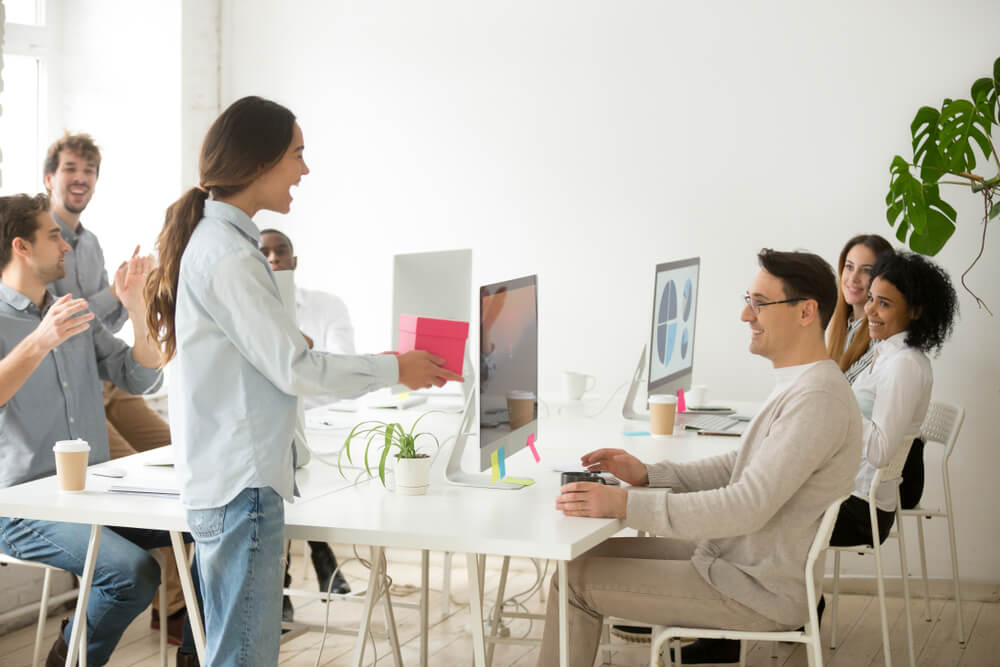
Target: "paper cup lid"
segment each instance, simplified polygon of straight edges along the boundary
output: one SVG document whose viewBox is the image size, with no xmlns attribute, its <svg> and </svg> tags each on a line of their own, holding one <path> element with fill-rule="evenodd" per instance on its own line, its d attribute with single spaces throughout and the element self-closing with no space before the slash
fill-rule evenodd
<svg viewBox="0 0 1000 667">
<path fill-rule="evenodd" d="M 507 393 L 507 399 L 535 399 L 535 394 L 529 391 L 513 390 L 508 392 Z"/>
<path fill-rule="evenodd" d="M 90 450 L 89 444 L 85 441 L 81 439 L 77 439 L 73 440 L 65 440 L 57 441 L 53 447 L 53 451 L 62 453 L 71 452 L 89 452 Z"/>
<path fill-rule="evenodd" d="M 652 404 L 676 404 L 677 400 L 676 396 L 670 395 L 653 395 L 648 398 L 648 402 Z"/>
</svg>

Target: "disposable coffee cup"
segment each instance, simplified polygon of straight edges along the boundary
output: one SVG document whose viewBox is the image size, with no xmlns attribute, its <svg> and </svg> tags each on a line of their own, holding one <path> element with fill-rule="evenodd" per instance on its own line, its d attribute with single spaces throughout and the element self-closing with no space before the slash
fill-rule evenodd
<svg viewBox="0 0 1000 667">
<path fill-rule="evenodd" d="M 80 492 L 85 489 L 88 460 L 90 449 L 89 444 L 83 439 L 57 441 L 53 447 L 56 463 L 57 478 L 60 491 L 65 492 Z"/>
<path fill-rule="evenodd" d="M 506 396 L 509 420 L 511 431 L 515 430 L 530 423 L 534 419 L 535 413 L 535 393 L 527 391 L 509 391 Z"/>
<path fill-rule="evenodd" d="M 651 426 L 650 429 L 651 434 L 655 436 L 668 436 L 673 434 L 677 402 L 676 396 L 666 395 L 655 395 L 649 397 L 648 401 L 649 405 Z"/>
</svg>

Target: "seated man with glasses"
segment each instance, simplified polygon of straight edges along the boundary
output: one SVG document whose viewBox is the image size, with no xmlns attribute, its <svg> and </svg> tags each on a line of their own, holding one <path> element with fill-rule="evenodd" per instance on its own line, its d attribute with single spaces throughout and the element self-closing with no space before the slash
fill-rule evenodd
<svg viewBox="0 0 1000 667">
<path fill-rule="evenodd" d="M 610 539 L 568 565 L 570 665 L 591 666 L 596 656 L 604 617 L 610 615 L 647 623 L 761 631 L 787 630 L 802 626 L 808 617 L 804 572 L 807 555 L 822 516 L 831 503 L 850 492 L 861 451 L 861 419 L 857 404 L 842 372 L 826 351 L 824 332 L 837 298 L 834 272 L 824 260 L 810 253 L 763 250 L 757 255 L 761 268 L 750 284 L 741 318 L 750 327 L 750 352 L 768 358 L 774 366 L 775 387 L 745 431 L 737 451 L 689 463 L 662 462 L 647 465 L 620 449 L 600 449 L 582 457 L 582 464 L 592 470 L 609 471 L 632 486 L 623 488 L 579 481 L 563 486 L 555 506 L 569 516 L 612 517 L 658 537 Z M 701 640 L 682 649 L 683 664 L 726 664 L 739 662 L 738 643 Z M 558 582 L 553 576 L 539 666 L 558 663 Z"/>
</svg>

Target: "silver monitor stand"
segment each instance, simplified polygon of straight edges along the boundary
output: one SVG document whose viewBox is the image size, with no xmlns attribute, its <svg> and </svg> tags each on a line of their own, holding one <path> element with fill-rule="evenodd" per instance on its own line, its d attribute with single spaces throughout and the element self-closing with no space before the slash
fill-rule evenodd
<svg viewBox="0 0 1000 667">
<path fill-rule="evenodd" d="M 622 416 L 626 419 L 640 421 L 649 421 L 650 417 L 648 411 L 642 412 L 636 412 L 634 408 L 634 403 L 639 389 L 644 378 L 644 372 L 646 364 L 646 358 L 647 346 L 643 345 L 638 364 L 634 373 L 622 410 Z"/>
<path fill-rule="evenodd" d="M 445 478 L 448 483 L 456 485 L 505 490 L 516 490 L 524 488 L 521 484 L 506 482 L 502 479 L 494 482 L 490 473 L 471 473 L 462 469 L 462 456 L 469 438 L 474 437 L 478 439 L 478 433 L 472 433 L 473 424 L 478 422 L 477 393 L 473 387 L 467 394 L 460 426 L 450 453 L 445 472 Z M 470 382 L 470 378 L 466 376 L 466 383 Z"/>
</svg>

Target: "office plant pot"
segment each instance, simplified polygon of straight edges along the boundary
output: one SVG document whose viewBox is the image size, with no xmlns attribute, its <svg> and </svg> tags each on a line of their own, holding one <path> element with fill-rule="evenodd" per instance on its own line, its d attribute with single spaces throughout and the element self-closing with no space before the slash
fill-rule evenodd
<svg viewBox="0 0 1000 667">
<path fill-rule="evenodd" d="M 426 455 L 422 455 L 415 458 L 397 458 L 394 467 L 394 476 L 395 480 L 394 489 L 398 495 L 425 495 L 429 485 L 429 481 L 432 458 Z"/>
</svg>

